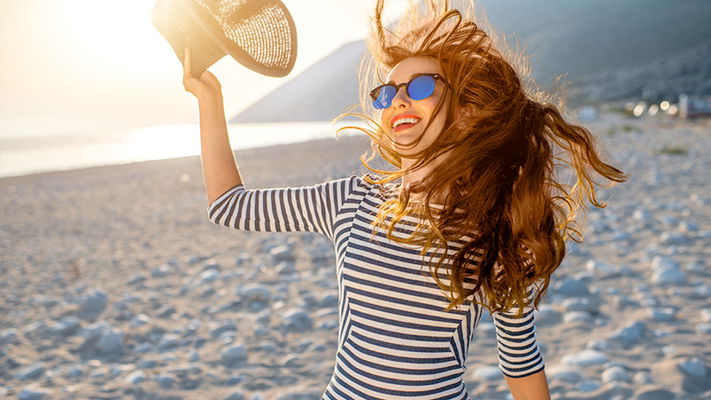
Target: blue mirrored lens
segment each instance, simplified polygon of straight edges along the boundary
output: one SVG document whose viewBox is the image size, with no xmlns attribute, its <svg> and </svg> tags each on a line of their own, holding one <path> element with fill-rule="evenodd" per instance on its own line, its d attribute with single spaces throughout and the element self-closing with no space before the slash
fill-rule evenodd
<svg viewBox="0 0 711 400">
<path fill-rule="evenodd" d="M 426 98 L 432 95 L 434 91 L 435 87 L 435 80 L 432 76 L 426 75 L 416 76 L 413 80 L 411 80 L 407 88 L 409 97 L 414 100 L 421 100 Z"/>
<path fill-rule="evenodd" d="M 383 109 L 389 107 L 393 98 L 395 97 L 396 91 L 395 87 L 391 85 L 387 85 L 380 88 L 377 94 L 376 98 L 373 102 L 374 107 L 379 109 Z"/>
</svg>

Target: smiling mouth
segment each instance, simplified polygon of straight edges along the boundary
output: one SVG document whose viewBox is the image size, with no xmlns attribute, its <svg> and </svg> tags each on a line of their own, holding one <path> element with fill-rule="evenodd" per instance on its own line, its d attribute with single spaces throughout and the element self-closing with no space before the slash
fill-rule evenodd
<svg viewBox="0 0 711 400">
<path fill-rule="evenodd" d="M 414 126 L 420 122 L 420 120 L 416 121 L 418 122 L 408 122 L 400 124 L 396 126 L 392 129 L 393 132 L 397 132 L 405 130 L 410 128 Z"/>
</svg>

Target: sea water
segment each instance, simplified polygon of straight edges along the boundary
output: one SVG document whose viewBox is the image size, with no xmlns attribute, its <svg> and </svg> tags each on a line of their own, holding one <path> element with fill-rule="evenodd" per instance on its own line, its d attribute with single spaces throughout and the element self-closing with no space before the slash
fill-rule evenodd
<svg viewBox="0 0 711 400">
<path fill-rule="evenodd" d="M 0 137 L 0 177 L 6 177 L 97 166 L 112 165 L 199 155 L 201 150 L 199 125 L 163 125 L 146 127 L 111 133 L 91 134 L 33 136 L 23 137 Z M 228 134 L 231 146 L 235 150 L 247 149 L 319 139 L 336 137 L 336 128 L 354 123 L 336 122 L 305 122 L 242 124 L 228 125 Z M 340 135 L 349 135 L 358 134 L 356 130 L 348 130 Z"/>
</svg>

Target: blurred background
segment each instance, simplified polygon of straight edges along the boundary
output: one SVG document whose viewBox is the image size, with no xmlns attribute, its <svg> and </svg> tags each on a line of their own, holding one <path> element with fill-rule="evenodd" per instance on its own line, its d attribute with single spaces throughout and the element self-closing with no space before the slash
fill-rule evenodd
<svg viewBox="0 0 711 400">
<path fill-rule="evenodd" d="M 0 2 L 0 49 L 3 61 L 0 78 L 0 177 L 63 169 L 177 157 L 200 154 L 197 101 L 182 88 L 182 67 L 166 40 L 152 26 L 149 18 L 154 2 L 142 0 L 27 0 Z M 710 114 L 711 72 L 711 2 L 704 0 L 603 0 L 580 2 L 550 0 L 545 2 L 480 0 L 477 5 L 512 46 L 522 47 L 529 58 L 535 80 L 545 88 L 557 83 L 580 120 L 594 120 L 601 111 L 621 112 L 640 118 L 689 118 Z M 356 71 L 363 52 L 369 14 L 375 0 L 284 0 L 297 25 L 298 55 L 294 69 L 286 78 L 272 78 L 254 73 L 227 56 L 210 68 L 222 82 L 232 146 L 237 149 L 334 136 L 333 117 L 358 102 Z M 396 18 L 408 2 L 392 1 L 387 10 L 386 20 Z"/>
</svg>

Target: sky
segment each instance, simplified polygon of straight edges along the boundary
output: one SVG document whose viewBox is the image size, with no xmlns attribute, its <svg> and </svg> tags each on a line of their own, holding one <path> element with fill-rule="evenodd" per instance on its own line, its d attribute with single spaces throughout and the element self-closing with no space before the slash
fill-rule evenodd
<svg viewBox="0 0 711 400">
<path fill-rule="evenodd" d="M 182 66 L 169 44 L 149 22 L 154 0 L 1 0 L 0 11 L 0 137 L 37 136 L 52 134 L 96 133 L 119 131 L 143 126 L 198 123 L 197 100 L 182 86 Z M 281 78 L 263 76 L 244 67 L 228 56 L 209 68 L 221 81 L 226 113 L 229 117 L 253 103 L 345 43 L 366 37 L 367 17 L 375 0 L 283 0 L 293 17 L 297 31 L 298 55 L 292 73 Z M 390 13 L 398 12 L 396 4 Z"/>
</svg>

